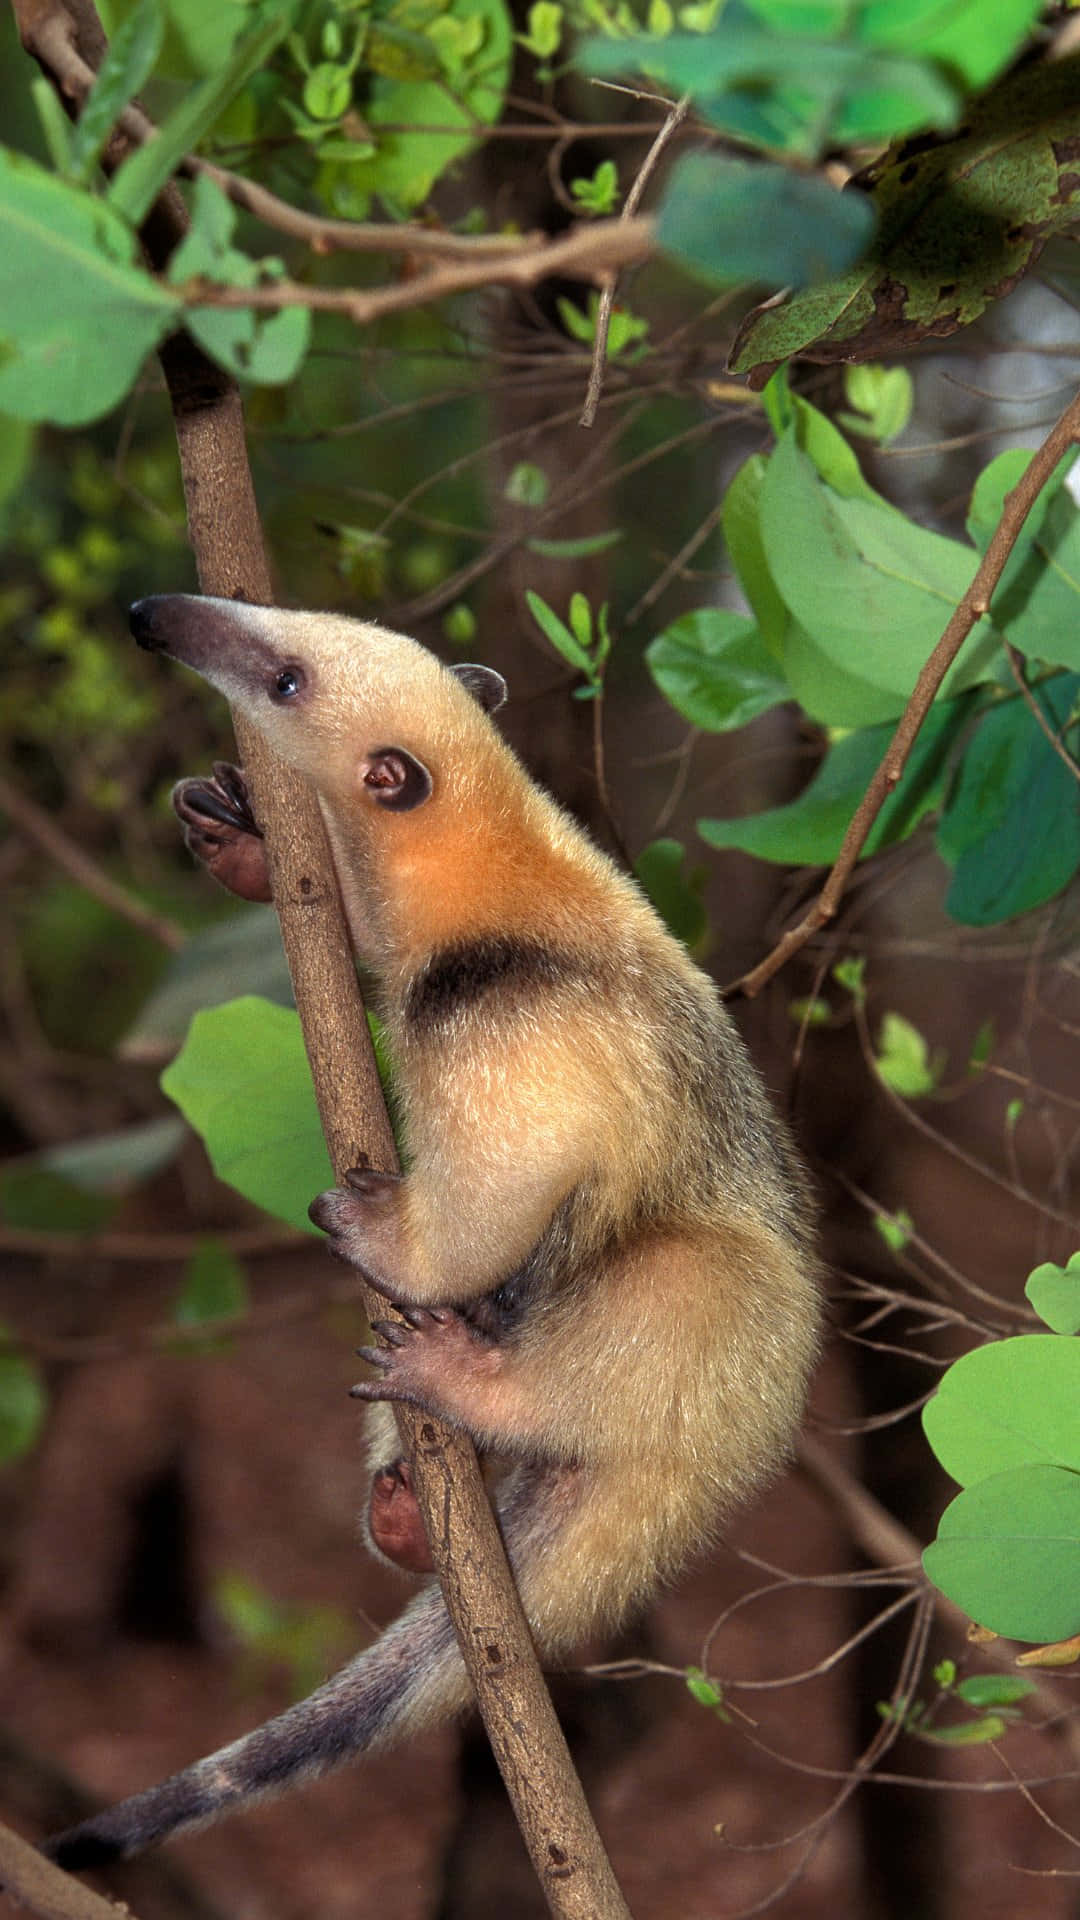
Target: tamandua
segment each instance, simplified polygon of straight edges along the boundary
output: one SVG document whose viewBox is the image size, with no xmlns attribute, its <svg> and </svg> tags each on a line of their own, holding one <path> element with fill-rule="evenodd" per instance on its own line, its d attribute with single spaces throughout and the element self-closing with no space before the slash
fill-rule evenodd
<svg viewBox="0 0 1080 1920">
<path fill-rule="evenodd" d="M 506 687 L 490 668 L 445 665 L 415 641 L 370 623 L 184 595 L 141 600 L 130 617 L 137 642 L 192 667 L 223 693 L 317 789 L 356 952 L 374 975 L 395 1076 L 407 1167 L 404 1177 L 359 1168 L 311 1208 L 336 1254 L 356 1264 L 405 1318 L 387 1325 L 357 1395 L 372 1402 L 406 1401 L 467 1429 L 482 1452 L 510 1560 L 541 1657 L 558 1659 L 594 1629 L 613 1626 L 711 1539 L 720 1520 L 784 1461 L 801 1409 L 820 1324 L 812 1206 L 803 1170 L 717 993 L 640 892 L 526 774 L 490 718 Z M 470 1688 L 436 1582 L 430 1581 L 378 1640 L 305 1701 L 205 1760 L 53 1839 L 47 1850 L 65 1866 L 98 1865 L 409 1734 L 466 1706 Z M 220 765 L 211 781 L 182 781 L 174 799 L 190 844 L 217 876 L 248 899 L 269 896 L 261 842 L 240 773 Z M 426 1550 L 389 1405 L 375 1408 L 372 1539 L 392 1560 L 422 1569 Z"/>
</svg>

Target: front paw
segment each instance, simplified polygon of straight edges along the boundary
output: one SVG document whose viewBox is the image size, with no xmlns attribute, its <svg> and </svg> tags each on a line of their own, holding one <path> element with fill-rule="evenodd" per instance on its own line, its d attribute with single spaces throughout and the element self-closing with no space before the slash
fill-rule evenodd
<svg viewBox="0 0 1080 1920">
<path fill-rule="evenodd" d="M 397 1305 L 398 1295 L 387 1271 L 397 1235 L 397 1220 L 403 1184 L 402 1175 L 357 1166 L 344 1174 L 346 1185 L 321 1192 L 309 1206 L 309 1219 L 327 1235 L 329 1251 L 336 1257 L 361 1269 L 375 1289 Z"/>
<path fill-rule="evenodd" d="M 460 1314 L 452 1308 L 426 1308 L 404 1305 L 399 1308 L 403 1320 L 374 1322 L 372 1328 L 388 1345 L 359 1349 L 359 1355 L 376 1370 L 376 1377 L 357 1384 L 350 1390 L 352 1397 L 369 1401 L 403 1401 L 435 1414 L 447 1412 L 447 1395 L 473 1374 L 496 1371 L 501 1361 L 496 1349 L 477 1340 Z"/>
<path fill-rule="evenodd" d="M 267 902 L 272 898 L 263 839 L 253 813 L 243 772 L 225 762 L 216 762 L 211 777 L 182 779 L 172 791 L 172 805 L 184 828 L 184 838 L 189 849 L 219 883 L 238 896 L 251 901 Z"/>
</svg>

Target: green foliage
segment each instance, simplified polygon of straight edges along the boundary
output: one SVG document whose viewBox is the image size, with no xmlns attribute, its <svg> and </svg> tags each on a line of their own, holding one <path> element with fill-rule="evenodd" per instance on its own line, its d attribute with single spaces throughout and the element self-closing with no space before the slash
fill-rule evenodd
<svg viewBox="0 0 1080 1920">
<path fill-rule="evenodd" d="M 305 307 L 291 307 L 270 315 L 249 309 L 192 305 L 186 309 L 185 324 L 207 353 L 234 374 L 269 386 L 292 380 L 306 355 L 311 333 L 311 316 Z M 168 280 L 179 289 L 191 278 L 239 288 L 253 287 L 263 280 L 282 276 L 285 264 L 273 256 L 254 261 L 230 244 L 237 220 L 236 210 L 213 180 L 201 174 L 194 184 L 191 228 L 169 261 Z"/>
<path fill-rule="evenodd" d="M 985 1744 L 1003 1738 L 1008 1724 L 1018 1718 L 1016 1707 L 1035 1692 L 1034 1683 L 1021 1676 L 990 1673 L 969 1675 L 958 1682 L 954 1661 L 941 1660 L 932 1674 L 939 1687 L 938 1699 L 929 1704 L 921 1700 L 877 1703 L 880 1717 L 898 1723 L 904 1732 L 928 1744 L 953 1748 Z M 941 1725 L 937 1718 L 938 1711 L 953 1702 L 969 1710 L 966 1718 Z"/>
<path fill-rule="evenodd" d="M 790 864 L 831 864 L 925 661 L 975 570 L 979 556 L 1029 455 L 1009 452 L 992 462 L 975 485 L 969 522 L 974 546 L 920 528 L 868 487 L 844 437 L 777 375 L 763 397 L 777 440 L 771 455 L 754 455 L 734 477 L 723 504 L 722 522 L 733 566 L 752 615 L 709 607 L 685 614 L 648 646 L 645 656 L 660 691 L 692 725 L 715 732 L 737 727 L 786 700 L 796 700 L 811 719 L 833 730 L 833 740 L 811 781 L 795 801 L 756 815 L 698 822 L 707 843 Z M 1028 675 L 1048 728 L 1068 749 L 1080 711 L 1080 680 L 1072 668 L 1079 622 L 1080 514 L 1066 487 L 1064 462 L 1034 515 L 988 616 L 978 623 L 957 657 L 909 755 L 904 774 L 875 821 L 862 857 L 907 838 L 927 816 L 937 816 L 937 848 L 954 872 L 945 905 L 963 924 L 986 925 L 1026 912 L 1063 890 L 1080 866 L 1080 814 L 1075 773 L 1052 744 L 1010 679 L 1003 684 L 1002 640 L 1041 664 Z M 850 389 L 881 413 L 874 431 L 902 420 L 908 391 L 871 380 Z"/>
<path fill-rule="evenodd" d="M 599 163 L 592 176 L 572 178 L 570 184 L 571 193 L 583 212 L 598 216 L 609 215 L 616 207 L 618 195 L 618 179 L 617 168 L 612 160 L 604 160 Z"/>
<path fill-rule="evenodd" d="M 682 843 L 674 839 L 660 838 L 648 844 L 633 863 L 635 876 L 671 933 L 692 951 L 701 946 L 709 925 L 703 897 L 706 877 L 705 870 L 699 867 L 684 874 L 686 851 Z"/>
<path fill-rule="evenodd" d="M 1080 1631 L 1080 1342 L 1053 1333 L 1000 1340 L 974 1350 L 950 1367 L 923 1415 L 925 1432 L 941 1463 L 963 1489 L 942 1515 L 937 1538 L 925 1551 L 924 1562 L 929 1578 L 978 1622 L 1011 1638 L 1041 1642 L 1060 1641 Z M 1048 1275 L 1037 1269 L 1036 1296 Z"/>
<path fill-rule="evenodd" d="M 879 1077 L 891 1090 L 904 1098 L 915 1098 L 932 1093 L 940 1081 L 944 1063 L 940 1055 L 931 1056 L 925 1039 L 911 1023 L 898 1013 L 888 1012 L 883 1016 L 874 1064 Z"/>
<path fill-rule="evenodd" d="M 1048 237 L 1073 221 L 1080 181 L 1066 158 L 1080 64 L 1074 56 L 1050 65 L 1023 68 L 969 110 L 962 128 L 950 142 L 898 144 L 856 179 L 878 221 L 875 240 L 860 263 L 822 285 L 750 314 L 736 337 L 730 362 L 735 372 L 753 372 L 756 383 L 790 356 L 807 351 L 817 360 L 852 359 L 895 350 L 928 333 L 947 333 L 972 321 L 1031 267 Z M 885 137 L 894 137 L 903 130 L 898 120 Z M 940 127 L 953 119 L 933 116 Z"/>
<path fill-rule="evenodd" d="M 891 1252 L 898 1254 L 902 1253 L 910 1242 L 914 1227 L 914 1223 L 910 1214 L 903 1208 L 892 1214 L 876 1212 L 873 1217 L 873 1226 Z"/>
<path fill-rule="evenodd" d="M 495 122 L 501 110 L 511 64 L 513 35 L 505 0 L 395 0 L 372 8 L 361 61 L 363 84 L 357 103 L 362 113 L 361 129 L 349 129 L 347 117 L 340 130 L 347 137 L 321 141 L 316 151 L 321 163 L 315 188 L 331 212 L 354 219 L 365 218 L 376 195 L 391 214 L 408 213 L 422 204 L 441 175 L 473 145 L 475 125 Z M 460 132 L 426 132 L 427 127 L 460 127 Z"/>
<path fill-rule="evenodd" d="M 899 435 L 909 423 L 913 406 L 914 386 L 910 373 L 902 367 L 887 368 L 871 363 L 845 366 L 843 373 L 844 396 L 856 412 L 841 412 L 837 418 L 848 431 L 886 445 Z"/>
<path fill-rule="evenodd" d="M 705 608 L 680 617 L 647 647 L 645 657 L 656 685 L 669 701 L 691 724 L 705 731 L 723 732 L 741 726 L 791 697 L 789 687 L 751 618 L 725 609 Z"/>
<path fill-rule="evenodd" d="M 109 185 L 107 200 L 112 209 L 137 227 L 186 153 L 191 152 L 288 31 L 295 5 L 276 0 L 260 0 L 244 13 L 248 30 L 239 34 L 226 59 L 189 92 L 159 127 L 155 138 L 138 147 L 124 162 Z"/>
<path fill-rule="evenodd" d="M 578 59 L 588 72 L 605 75 L 639 69 L 676 95 L 689 95 L 698 113 L 729 138 L 803 163 L 817 160 L 826 146 L 890 141 L 929 127 L 951 128 L 960 116 L 964 91 L 981 88 L 1005 66 L 1035 22 L 1036 0 L 987 9 L 973 0 L 954 8 L 919 3 L 795 6 L 771 0 L 731 0 L 723 8 L 681 9 L 679 33 L 670 5 L 650 8 L 647 37 L 593 7 L 585 10 L 605 36 L 585 42 Z M 830 326 L 851 332 L 844 306 L 877 273 L 880 244 L 858 268 L 879 218 L 887 234 L 889 209 L 853 190 L 840 195 L 821 180 L 780 165 L 754 165 L 695 154 L 674 171 L 660 203 L 659 243 L 692 268 L 720 282 L 751 282 L 798 288 L 824 279 L 826 287 L 755 316 L 744 332 L 738 370 L 794 352 L 788 332 L 803 346 Z M 983 288 L 991 285 L 984 242 L 979 262 Z M 1037 185 L 1027 173 L 1018 184 L 1019 196 L 1030 195 Z M 1030 256 L 1034 242 L 1026 237 L 1014 251 Z M 932 157 L 921 169 L 936 180 Z M 948 237 L 956 241 L 955 213 Z"/>
<path fill-rule="evenodd" d="M 615 359 L 636 342 L 643 342 L 649 330 L 649 322 L 622 305 L 615 305 L 610 314 L 606 346 L 606 358 Z M 573 302 L 561 295 L 556 302 L 557 310 L 568 335 L 591 347 L 595 340 L 599 301 L 599 294 L 594 290 L 588 295 L 587 310 L 584 314 Z"/>
<path fill-rule="evenodd" d="M 8 1337 L 7 1329 L 0 1322 L 0 1463 L 9 1464 L 31 1451 L 39 1437 L 47 1409 L 47 1396 L 37 1368 L 26 1356 L 6 1344 Z"/>
<path fill-rule="evenodd" d="M 568 624 L 560 619 L 546 602 L 530 588 L 525 596 L 530 611 L 547 638 L 566 662 L 584 678 L 586 685 L 574 691 L 577 698 L 595 698 L 602 691 L 603 677 L 612 643 L 607 620 L 607 604 L 602 605 L 595 620 L 586 597 L 579 592 L 572 594 L 568 612 Z"/>
<path fill-rule="evenodd" d="M 250 994 L 219 1007 L 202 1011 L 193 1019 L 185 1045 L 161 1077 L 162 1087 L 202 1138 L 216 1173 L 256 1205 L 300 1229 L 315 1234 L 306 1212 L 316 1194 L 334 1184 L 322 1134 L 297 1014 Z"/>
<path fill-rule="evenodd" d="M 112 36 L 90 94 L 71 133 L 65 170 L 73 184 L 87 186 L 97 161 L 119 115 L 139 91 L 154 68 L 160 53 L 164 30 L 164 18 L 160 0 L 142 0 Z"/>
<path fill-rule="evenodd" d="M 868 201 L 855 191 L 842 195 L 818 177 L 707 154 L 686 155 L 674 169 L 658 216 L 657 243 L 685 266 L 719 284 L 800 285 L 842 273 L 865 250 L 873 230 L 873 215 Z"/>
<path fill-rule="evenodd" d="M 27 158 L 0 147 L 0 247 L 20 269 L 0 276 L 0 410 L 24 420 L 44 420 L 68 427 L 95 419 L 110 410 L 132 386 L 145 356 L 176 325 L 181 303 L 138 266 L 136 238 L 128 223 L 94 196 L 55 177 Z"/>
<path fill-rule="evenodd" d="M 340 1610 L 327 1607 L 303 1607 L 274 1600 L 264 1589 L 237 1572 L 227 1572 L 214 1583 L 214 1605 L 228 1631 L 239 1642 L 243 1655 L 243 1681 L 254 1690 L 284 1671 L 293 1699 L 305 1698 L 324 1680 L 327 1672 L 337 1669 L 352 1641 L 350 1622 Z"/>
<path fill-rule="evenodd" d="M 249 1299 L 246 1275 L 242 1266 L 220 1242 L 207 1238 L 186 1264 L 180 1290 L 174 1302 L 172 1316 L 176 1326 L 184 1328 L 209 1325 L 216 1321 L 238 1317 L 247 1310 Z M 221 1341 L 207 1341 L 200 1346 L 199 1351 L 224 1351 L 227 1344 Z M 190 1343 L 185 1343 L 185 1351 L 192 1351 Z"/>
<path fill-rule="evenodd" d="M 1051 1262 L 1042 1263 L 1029 1275 L 1025 1288 L 1027 1298 L 1040 1319 L 1056 1333 L 1070 1335 L 1080 1332 L 1080 1252 L 1071 1255 L 1065 1269 Z"/>
<path fill-rule="evenodd" d="M 687 1689 L 697 1704 L 711 1711 L 724 1723 L 730 1724 L 732 1716 L 725 1707 L 723 1690 L 698 1667 L 691 1666 L 686 1669 L 684 1675 Z"/>
</svg>

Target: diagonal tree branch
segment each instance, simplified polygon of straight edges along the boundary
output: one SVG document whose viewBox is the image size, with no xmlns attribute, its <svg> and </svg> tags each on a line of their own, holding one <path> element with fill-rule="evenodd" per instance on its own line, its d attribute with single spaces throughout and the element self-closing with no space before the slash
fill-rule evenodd
<svg viewBox="0 0 1080 1920">
<path fill-rule="evenodd" d="M 630 1920 L 597 1833 L 550 1701 L 478 1470 L 474 1448 L 463 1435 L 425 1415 L 401 1408 L 397 1416 L 410 1453 L 416 1493 L 438 1572 L 486 1728 L 550 1911 L 561 1920 Z M 297 775 L 274 759 L 257 734 L 237 716 L 236 735 L 266 839 L 275 901 L 331 1160 L 338 1178 L 365 1155 L 375 1168 L 391 1170 L 397 1163 L 329 850 L 315 794 Z M 272 586 L 247 456 L 239 389 L 183 334 L 166 342 L 160 354 L 173 407 L 191 539 L 202 591 L 267 605 Z M 85 55 L 99 58 L 103 40 L 92 0 L 76 0 L 65 10 L 54 0 L 13 0 L 24 44 L 33 55 L 42 26 L 66 10 Z M 175 194 L 152 215 L 142 236 L 152 263 L 160 269 L 179 233 L 184 211 Z M 122 142 L 114 137 L 113 165 L 122 157 Z"/>
<path fill-rule="evenodd" d="M 878 813 L 899 782 L 911 750 L 946 675 L 977 622 L 989 612 L 992 597 L 1030 511 L 1064 455 L 1080 441 L 1080 398 L 1078 394 L 1062 413 L 1013 489 L 1006 493 L 999 522 L 970 585 L 950 617 L 938 643 L 924 665 L 880 765 L 850 821 L 838 855 L 816 900 L 798 923 L 787 930 L 761 962 L 730 987 L 752 996 L 835 915 L 844 891 Z"/>
</svg>

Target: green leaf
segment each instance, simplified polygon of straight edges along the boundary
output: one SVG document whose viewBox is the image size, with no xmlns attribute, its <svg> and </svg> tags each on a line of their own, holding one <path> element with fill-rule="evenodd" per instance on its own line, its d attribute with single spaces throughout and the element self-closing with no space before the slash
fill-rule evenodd
<svg viewBox="0 0 1080 1920">
<path fill-rule="evenodd" d="M 443 16 L 481 36 L 476 51 L 459 66 L 449 85 L 441 66 L 430 79 L 388 73 L 385 60 L 368 83 L 363 119 L 377 136 L 377 150 L 371 157 L 333 165 L 324 182 L 335 207 L 344 217 L 364 218 L 370 197 L 377 193 L 389 210 L 408 211 L 424 202 L 441 173 L 476 144 L 476 127 L 493 123 L 501 113 L 513 52 L 513 26 L 504 0 L 455 0 Z M 430 134 L 421 131 L 426 126 L 459 127 L 461 132 Z M 369 32 L 365 58 L 371 63 L 371 36 Z M 421 42 L 433 23 L 425 22 Z"/>
<path fill-rule="evenodd" d="M 185 311 L 188 329 L 210 355 L 238 377 L 269 385 L 283 384 L 293 378 L 305 356 L 310 339 L 311 315 L 304 307 L 287 308 L 273 315 L 247 308 L 229 309 L 193 304 Z M 233 287 L 254 287 L 263 276 L 275 273 L 281 264 L 275 260 L 256 262 L 230 244 L 238 212 L 210 176 L 199 174 L 194 186 L 191 229 L 169 259 L 168 279 L 181 290 L 189 279 L 202 278 Z"/>
<path fill-rule="evenodd" d="M 896 144 L 852 183 L 870 196 L 880 221 L 874 244 L 860 265 L 821 286 L 751 311 L 737 333 L 729 362 L 733 372 L 750 372 L 752 386 L 761 386 L 779 363 L 797 354 L 821 362 L 878 359 L 967 324 L 1010 289 L 1033 264 L 1048 236 L 1073 221 L 1080 180 L 1067 154 L 1075 120 L 1078 60 L 1075 54 L 1057 62 L 1027 64 L 972 106 L 954 140 Z"/>
<path fill-rule="evenodd" d="M 514 467 L 508 478 L 503 490 L 504 498 L 513 504 L 530 507 L 539 507 L 545 504 L 549 494 L 550 484 L 545 470 L 534 463 L 521 462 Z"/>
<path fill-rule="evenodd" d="M 735 819 L 698 821 L 698 830 L 711 846 L 737 848 L 763 859 L 791 865 L 828 865 L 834 860 L 853 814 L 891 741 L 893 730 L 889 725 L 851 733 L 834 744 L 802 794 L 787 805 Z M 860 858 L 906 839 L 941 800 L 952 745 L 970 710 L 966 699 L 932 709 L 915 743 L 901 781 L 877 817 Z"/>
<path fill-rule="evenodd" d="M 1025 1286 L 1025 1295 L 1041 1320 L 1057 1334 L 1072 1335 L 1080 1332 L 1080 1252 L 1072 1255 L 1064 1269 L 1051 1262 L 1043 1263 L 1031 1272 Z"/>
<path fill-rule="evenodd" d="M 180 303 L 136 264 L 136 237 L 106 204 L 53 176 L 28 159 L 0 147 L 0 252 L 19 269 L 0 275 L 0 410 L 23 420 L 43 420 L 70 427 L 98 419 L 121 400 L 135 380 L 146 356 L 178 321 Z"/>
<path fill-rule="evenodd" d="M 625 536 L 622 529 L 615 529 L 567 539 L 546 539 L 534 536 L 525 542 L 526 549 L 543 557 L 559 559 L 574 559 L 588 557 L 607 550 L 622 541 Z"/>
<path fill-rule="evenodd" d="M 993 623 L 1026 655 L 1080 670 L 1080 511 L 1064 483 L 1076 456 L 1071 451 L 1061 461 L 1024 521 L 993 598 Z M 998 524 L 1007 494 L 1022 477 L 1032 458 L 1027 449 L 1010 449 L 989 463 L 975 483 L 968 518 L 968 530 L 978 550 L 984 553 Z"/>
<path fill-rule="evenodd" d="M 614 210 L 618 194 L 618 175 L 614 161 L 607 159 L 599 163 L 592 176 L 573 178 L 570 182 L 571 193 L 585 211 L 598 215 L 610 214 Z"/>
<path fill-rule="evenodd" d="M 697 947 L 707 931 L 707 917 L 703 900 L 705 873 L 700 867 L 684 877 L 685 848 L 680 841 L 662 838 L 652 842 L 643 849 L 634 863 L 635 876 L 671 933 L 691 950 Z"/>
<path fill-rule="evenodd" d="M 478 622 L 472 610 L 466 603 L 458 602 L 446 612 L 442 621 L 442 628 L 444 636 L 450 645 L 459 648 L 470 646 L 475 638 L 478 630 Z"/>
<path fill-rule="evenodd" d="M 526 589 L 525 596 L 529 609 L 537 623 L 557 652 L 575 669 L 591 678 L 593 673 L 593 666 L 588 654 L 571 631 L 544 600 L 531 589 Z"/>
<path fill-rule="evenodd" d="M 707 34 L 683 33 L 663 38 L 593 39 L 585 42 L 577 58 L 587 71 L 603 75 L 640 69 L 675 93 L 690 92 L 708 120 L 728 135 L 809 158 L 817 154 L 826 137 L 837 144 L 859 141 L 879 141 L 929 125 L 948 126 L 955 121 L 959 99 L 941 71 L 926 61 L 899 53 L 881 54 L 864 45 L 816 39 L 807 33 L 774 32 L 757 27 L 734 9 Z"/>
<path fill-rule="evenodd" d="M 47 1398 L 38 1370 L 26 1356 L 4 1345 L 9 1330 L 0 1322 L 0 1462 L 10 1463 L 24 1456 L 35 1444 L 42 1428 L 47 1410 Z"/>
<path fill-rule="evenodd" d="M 91 1233 L 103 1227 L 115 1211 L 117 1203 L 112 1197 L 84 1190 L 41 1166 L 36 1155 L 9 1163 L 0 1174 L 0 1212 L 8 1226 L 45 1233 L 70 1233 L 76 1235 Z"/>
<path fill-rule="evenodd" d="M 931 1060 L 925 1039 L 911 1023 L 895 1012 L 886 1012 L 882 1019 L 874 1065 L 881 1079 L 892 1091 L 905 1098 L 916 1098 L 932 1092 L 940 1080 L 940 1071 Z"/>
<path fill-rule="evenodd" d="M 989 1713 L 976 1719 L 947 1726 L 920 1726 L 916 1731 L 919 1738 L 939 1746 L 954 1748 L 964 1748 L 1002 1739 L 1007 1730 L 1007 1723 L 1000 1715 Z"/>
<path fill-rule="evenodd" d="M 698 1667 L 688 1667 L 684 1673 L 685 1683 L 694 1700 L 700 1705 L 713 1711 L 723 1721 L 728 1722 L 730 1717 L 724 1705 L 724 1696 L 722 1690 L 704 1674 L 703 1670 Z"/>
<path fill-rule="evenodd" d="M 1008 64 L 1038 20 L 1042 0 L 996 0 L 989 7 L 984 0 L 867 0 L 856 18 L 859 37 L 870 44 L 901 49 L 934 59 L 963 79 L 968 90 L 981 89 Z M 804 19 L 801 0 L 795 0 L 799 21 Z M 765 1 L 771 12 L 773 0 Z"/>
<path fill-rule="evenodd" d="M 203 1139 L 215 1172 L 257 1206 L 307 1232 L 316 1233 L 307 1218 L 307 1207 L 316 1194 L 334 1183 L 323 1137 L 297 1015 L 254 996 L 246 996 L 196 1015 L 183 1049 L 161 1077 L 161 1085 Z"/>
<path fill-rule="evenodd" d="M 211 73 L 227 59 L 238 36 L 250 19 L 250 0 L 168 0 L 170 22 L 181 40 L 186 57 L 197 72 Z"/>
<path fill-rule="evenodd" d="M 706 608 L 683 615 L 648 645 L 644 655 L 655 683 L 666 698 L 693 725 L 707 731 L 721 732 L 734 729 L 791 698 L 791 689 L 766 648 L 753 621 L 744 615 L 721 608 Z"/>
<path fill-rule="evenodd" d="M 263 0 L 248 11 L 247 18 L 254 23 L 236 42 L 227 58 L 188 93 L 161 124 L 155 137 L 132 153 L 115 175 L 108 190 L 108 203 L 137 227 L 184 156 L 192 150 L 291 28 L 294 5 L 280 0 Z"/>
<path fill-rule="evenodd" d="M 865 197 L 853 192 L 841 194 L 816 176 L 795 174 L 777 166 L 755 165 L 706 154 L 685 155 L 672 171 L 657 214 L 657 245 L 712 281 L 729 284 L 801 285 L 840 272 L 863 252 L 873 230 L 873 216 Z"/>
<path fill-rule="evenodd" d="M 173 1319 L 176 1325 L 184 1327 L 207 1324 L 216 1320 L 234 1318 L 248 1310 L 249 1294 L 244 1268 L 220 1242 L 208 1238 L 186 1264 L 181 1289 L 173 1305 Z"/>
<path fill-rule="evenodd" d="M 1080 1474 L 1050 1465 L 1025 1465 L 982 1478 L 955 1498 L 942 1516 L 937 1539 L 922 1556 L 929 1579 L 977 1622 L 1008 1638 L 1044 1643 L 1066 1639 L 1080 1631 Z M 1064 1351 L 1072 1351 L 1072 1342 L 1052 1341 Z"/>
<path fill-rule="evenodd" d="M 911 1215 L 903 1208 L 892 1214 L 874 1214 L 873 1219 L 874 1228 L 891 1252 L 898 1254 L 904 1251 L 911 1239 L 914 1228 L 914 1222 Z"/>
<path fill-rule="evenodd" d="M 863 419 L 846 413 L 839 417 L 849 430 L 873 439 L 880 444 L 887 444 L 899 435 L 909 423 L 913 406 L 914 392 L 912 377 L 904 367 L 888 368 L 871 363 L 844 367 L 844 390 L 847 401 Z"/>
<path fill-rule="evenodd" d="M 947 1472 L 964 1486 L 1035 1462 L 1080 1471 L 1080 1343 L 1054 1334 L 1030 1334 L 992 1342 L 967 1353 L 946 1371 L 937 1392 L 923 1410 L 923 1427 L 930 1445 Z M 1062 1639 L 1072 1628 L 1045 1637 Z"/>
<path fill-rule="evenodd" d="M 71 135 L 70 160 L 71 177 L 79 184 L 85 185 L 120 114 L 146 81 L 159 56 L 164 30 L 164 21 L 160 0 L 140 0 L 132 13 L 121 23 L 111 37 L 94 84 Z"/>
<path fill-rule="evenodd" d="M 743 463 L 728 486 L 722 509 L 722 529 L 734 570 L 754 616 L 763 644 L 775 658 L 780 658 L 789 615 L 769 569 L 760 530 L 760 496 L 767 465 L 766 457 L 756 453 Z"/>
<path fill-rule="evenodd" d="M 761 530 L 770 572 L 797 625 L 787 636 L 784 660 L 795 695 L 814 717 L 841 726 L 900 715 L 918 674 L 975 571 L 975 558 L 964 545 L 918 527 L 883 502 L 843 496 L 822 482 L 811 460 L 787 432 L 768 463 L 761 494 Z M 999 659 L 999 638 L 988 621 L 979 622 L 946 677 L 939 700 L 991 676 Z"/>
<path fill-rule="evenodd" d="M 553 0 L 532 0 L 527 17 L 527 34 L 517 36 L 521 44 L 539 60 L 547 61 L 553 58 L 558 50 L 562 36 L 564 8 Z"/>
<path fill-rule="evenodd" d="M 120 1053 L 125 1059 L 159 1062 L 165 1052 L 171 1054 L 187 1032 L 193 1015 L 203 1008 L 221 1004 L 246 990 L 285 1006 L 292 1006 L 291 983 L 281 944 L 277 915 L 271 907 L 247 906 L 195 934 L 170 958 L 167 968 L 121 1042 Z"/>
<path fill-rule="evenodd" d="M 998 703 L 984 714 L 960 764 L 937 834 L 938 849 L 954 869 L 945 909 L 962 924 L 988 926 L 1030 910 L 1064 889 L 1080 865 L 1080 810 L 1076 778 L 1054 750 L 1022 700 L 1018 696 Z M 1065 726 L 1080 689 L 1080 677 L 1067 673 L 1041 683 L 1035 695 L 1055 732 Z"/>
<path fill-rule="evenodd" d="M 1011 1707 L 1036 1692 L 1035 1684 L 1021 1675 L 982 1673 L 967 1676 L 955 1686 L 956 1696 L 971 1706 L 977 1708 Z"/>
</svg>

